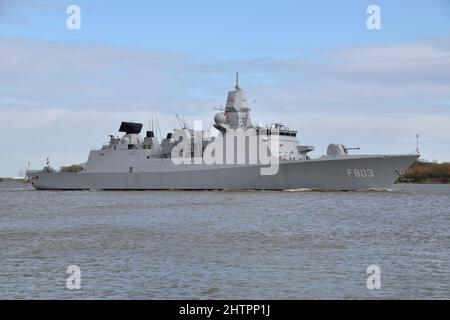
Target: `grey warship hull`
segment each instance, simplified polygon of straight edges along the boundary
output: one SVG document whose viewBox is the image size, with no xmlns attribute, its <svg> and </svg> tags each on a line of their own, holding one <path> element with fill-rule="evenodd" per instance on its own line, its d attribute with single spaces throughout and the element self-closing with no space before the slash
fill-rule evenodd
<svg viewBox="0 0 450 320">
<path fill-rule="evenodd" d="M 203 165 L 193 164 L 177 166 L 173 166 L 170 159 L 159 159 L 155 161 L 154 171 L 150 168 L 141 172 L 51 172 L 41 171 L 35 174 L 32 180 L 32 184 L 36 189 L 45 190 L 229 190 L 284 190 L 291 189 L 350 190 L 388 189 L 411 164 L 417 159 L 419 155 L 345 155 L 347 156 L 321 158 L 310 160 L 280 161 L 278 173 L 274 175 L 260 175 L 261 165 Z"/>
</svg>

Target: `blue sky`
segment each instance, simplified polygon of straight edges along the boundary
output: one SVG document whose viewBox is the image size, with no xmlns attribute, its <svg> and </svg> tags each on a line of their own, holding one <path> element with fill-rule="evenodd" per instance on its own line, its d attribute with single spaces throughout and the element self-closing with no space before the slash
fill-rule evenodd
<svg viewBox="0 0 450 320">
<path fill-rule="evenodd" d="M 112 45 L 165 49 L 192 54 L 200 57 L 227 58 L 259 57 L 268 54 L 273 55 L 290 56 L 316 48 L 332 48 L 358 45 L 402 42 L 441 36 L 446 38 L 450 31 L 450 1 L 446 0 L 397 0 L 381 1 L 352 0 L 343 2 L 338 0 L 318 1 L 302 1 L 294 0 L 274 1 L 262 0 L 240 1 L 233 0 L 227 1 L 130 1 L 126 4 L 122 1 L 89 1 L 19 0 L 15 1 L 0 1 L 8 4 L 3 4 L 3 18 L 0 27 L 2 35 L 71 43 L 78 42 L 86 43 L 95 42 Z M 69 32 L 64 28 L 66 15 L 65 10 L 69 4 L 78 4 L 82 10 L 82 31 Z M 382 8 L 382 32 L 373 32 L 365 28 L 367 7 L 374 3 Z"/>
<path fill-rule="evenodd" d="M 17 175 L 30 159 L 33 167 L 40 168 L 48 155 L 55 166 L 86 160 L 88 150 L 101 145 L 109 133 L 115 133 L 121 120 L 147 121 L 157 115 L 165 132 L 176 126 L 175 113 L 183 112 L 204 120 L 207 127 L 214 113 L 211 109 L 225 102 L 226 92 L 233 87 L 234 71 L 241 71 L 241 84 L 256 103 L 253 107 L 253 120 L 265 123 L 281 120 L 300 131 L 302 142 L 318 146 L 317 156 L 325 152 L 327 143 L 336 141 L 361 146 L 364 153 L 407 153 L 415 148 L 415 133 L 420 132 L 425 159 L 450 162 L 450 0 L 412 1 L 160 1 L 98 1 L 0 0 L 0 135 L 11 137 L 0 153 L 0 176 Z M 371 31 L 366 28 L 366 7 L 376 3 L 381 9 L 382 30 Z M 82 30 L 69 31 L 66 27 L 66 7 L 71 4 L 80 5 Z M 25 150 L 17 141 L 28 141 Z"/>
</svg>

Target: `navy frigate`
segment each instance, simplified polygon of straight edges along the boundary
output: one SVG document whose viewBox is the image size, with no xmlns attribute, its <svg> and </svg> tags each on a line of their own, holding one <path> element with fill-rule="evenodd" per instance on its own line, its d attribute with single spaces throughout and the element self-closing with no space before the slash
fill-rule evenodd
<svg viewBox="0 0 450 320">
<path fill-rule="evenodd" d="M 131 122 L 122 122 L 119 131 L 123 136 L 110 135 L 110 142 L 97 150 L 90 151 L 87 162 L 62 168 L 58 171 L 47 165 L 41 170 L 28 172 L 28 178 L 35 189 L 42 190 L 290 190 L 294 189 L 351 190 L 388 189 L 419 157 L 418 152 L 409 154 L 376 154 L 372 155 L 350 154 L 351 149 L 340 143 L 330 143 L 325 154 L 316 158 L 310 157 L 309 153 L 315 149 L 313 146 L 301 145 L 297 136 L 298 132 L 278 123 L 265 126 L 252 124 L 250 117 L 250 110 L 246 94 L 239 86 L 237 78 L 235 89 L 228 93 L 225 109 L 214 116 L 214 126 L 218 136 L 213 136 L 210 130 L 195 130 L 184 127 L 171 132 L 163 139 L 156 139 L 154 131 L 150 130 L 141 135 L 143 124 Z"/>
</svg>

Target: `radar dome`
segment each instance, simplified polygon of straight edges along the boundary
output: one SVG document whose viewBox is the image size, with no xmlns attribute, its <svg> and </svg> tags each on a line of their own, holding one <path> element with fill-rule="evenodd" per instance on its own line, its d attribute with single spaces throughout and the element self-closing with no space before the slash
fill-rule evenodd
<svg viewBox="0 0 450 320">
<path fill-rule="evenodd" d="M 227 123 L 226 122 L 226 117 L 224 113 L 217 113 L 214 117 L 214 122 L 218 125 Z"/>
</svg>

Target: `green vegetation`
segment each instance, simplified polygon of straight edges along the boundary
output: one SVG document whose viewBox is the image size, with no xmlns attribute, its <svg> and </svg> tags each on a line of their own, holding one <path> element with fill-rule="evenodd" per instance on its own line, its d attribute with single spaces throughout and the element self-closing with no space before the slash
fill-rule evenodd
<svg viewBox="0 0 450 320">
<path fill-rule="evenodd" d="M 417 161 L 406 171 L 403 177 L 398 180 L 399 183 L 450 183 L 450 163 L 438 163 L 421 161 Z"/>
</svg>

